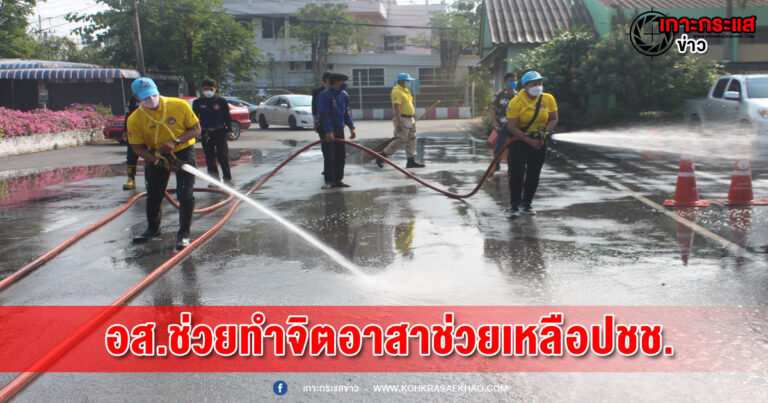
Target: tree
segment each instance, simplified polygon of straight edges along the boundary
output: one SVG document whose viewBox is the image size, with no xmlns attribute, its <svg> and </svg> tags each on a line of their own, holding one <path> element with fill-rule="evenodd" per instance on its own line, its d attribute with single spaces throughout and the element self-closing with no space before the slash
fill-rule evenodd
<svg viewBox="0 0 768 403">
<path fill-rule="evenodd" d="M 529 70 L 537 70 L 547 79 L 544 84 L 546 90 L 556 97 L 563 126 L 574 128 L 636 119 L 643 112 L 658 112 L 678 117 L 685 99 L 704 95 L 721 70 L 719 65 L 694 55 L 681 55 L 673 50 L 652 59 L 637 52 L 627 38 L 628 25 L 616 24 L 612 31 L 598 39 L 588 30 L 577 28 L 559 33 L 553 40 L 520 55 L 511 61 L 513 70 L 521 74 Z"/>
<path fill-rule="evenodd" d="M 0 42 L 0 58 L 26 58 L 31 56 L 35 50 L 35 43 L 33 38 L 31 38 L 27 32 L 28 22 L 27 17 L 32 14 L 34 6 L 36 5 L 36 0 L 0 0 Z"/>
<path fill-rule="evenodd" d="M 347 4 L 326 1 L 315 3 L 309 3 L 294 14 L 295 18 L 290 28 L 290 35 L 294 36 L 309 47 L 311 54 L 312 71 L 315 79 L 319 80 L 323 72 L 327 69 L 329 51 L 334 48 L 341 48 L 347 50 L 354 48 L 359 51 L 371 47 L 370 43 L 366 41 L 364 36 L 365 28 L 353 24 L 363 22 L 363 21 L 346 14 Z"/>
<path fill-rule="evenodd" d="M 455 71 L 458 64 L 458 60 L 461 55 L 475 55 L 478 48 L 479 36 L 477 29 L 481 21 L 480 9 L 480 1 L 472 0 L 459 0 L 450 5 L 447 11 L 431 12 L 432 16 L 429 24 L 432 28 L 431 39 L 422 34 L 411 40 L 412 45 L 439 50 L 442 68 L 446 73 L 451 74 Z"/>
<path fill-rule="evenodd" d="M 595 36 L 592 31 L 582 27 L 575 27 L 570 30 L 559 32 L 554 39 L 522 54 L 511 61 L 512 70 L 520 76 L 529 70 L 536 70 L 548 79 L 544 84 L 545 90 L 554 94 L 557 100 L 561 121 L 570 123 L 575 121 L 586 112 L 589 95 L 586 90 L 587 79 L 579 72 L 587 58 L 589 51 L 595 46 Z"/>
<path fill-rule="evenodd" d="M 156 0 L 139 4 L 139 15 L 144 53 L 144 62 L 148 71 L 171 72 L 181 74 L 186 81 L 189 94 L 195 94 L 197 87 L 204 77 L 210 77 L 222 82 L 228 80 L 250 82 L 261 65 L 262 56 L 255 44 L 254 35 L 249 23 L 238 21 L 226 13 L 220 0 Z M 67 18 L 71 21 L 86 22 L 86 26 L 75 31 L 79 34 L 95 35 L 95 42 L 102 47 L 100 51 L 105 64 L 113 66 L 135 65 L 133 28 L 127 13 L 131 2 L 116 0 L 96 0 L 110 8 L 103 11 L 83 16 L 72 15 Z"/>
</svg>

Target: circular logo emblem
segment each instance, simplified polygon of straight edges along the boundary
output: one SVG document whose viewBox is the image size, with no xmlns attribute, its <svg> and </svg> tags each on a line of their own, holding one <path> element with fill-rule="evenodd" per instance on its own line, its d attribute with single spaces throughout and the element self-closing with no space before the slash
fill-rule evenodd
<svg viewBox="0 0 768 403">
<path fill-rule="evenodd" d="M 167 123 L 170 125 L 172 125 L 176 123 L 176 119 L 174 117 L 170 117 L 167 119 Z"/>
<path fill-rule="evenodd" d="M 276 395 L 281 396 L 286 394 L 288 390 L 287 383 L 281 380 L 279 380 L 273 384 L 273 390 Z"/>
<path fill-rule="evenodd" d="M 214 110 L 219 110 L 220 108 L 219 104 L 216 104 L 213 106 Z"/>
<path fill-rule="evenodd" d="M 644 55 L 652 57 L 659 56 L 667 52 L 674 42 L 674 32 L 668 32 L 660 33 L 658 29 L 659 20 L 667 17 L 663 14 L 656 11 L 648 11 L 637 16 L 631 24 L 629 34 L 632 45 L 639 52 Z"/>
</svg>

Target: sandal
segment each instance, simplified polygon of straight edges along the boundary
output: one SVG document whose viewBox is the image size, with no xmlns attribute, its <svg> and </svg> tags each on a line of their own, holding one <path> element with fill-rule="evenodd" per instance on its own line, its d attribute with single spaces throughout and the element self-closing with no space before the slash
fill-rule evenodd
<svg viewBox="0 0 768 403">
<path fill-rule="evenodd" d="M 334 187 L 334 185 L 330 184 L 326 184 L 321 186 L 321 189 L 330 189 Z"/>
<path fill-rule="evenodd" d="M 341 181 L 334 185 L 334 187 L 350 187 L 352 186 Z"/>
</svg>

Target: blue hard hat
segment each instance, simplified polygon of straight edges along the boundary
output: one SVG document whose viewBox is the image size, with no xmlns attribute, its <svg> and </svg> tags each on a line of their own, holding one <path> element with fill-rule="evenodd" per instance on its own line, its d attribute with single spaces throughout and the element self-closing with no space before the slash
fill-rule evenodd
<svg viewBox="0 0 768 403">
<path fill-rule="evenodd" d="M 527 72 L 522 76 L 521 81 L 523 85 L 527 83 L 528 82 L 538 80 L 544 80 L 545 78 L 540 75 L 537 71 L 531 71 Z"/>
<path fill-rule="evenodd" d="M 160 95 L 156 85 L 152 79 L 143 77 L 133 81 L 131 85 L 132 92 L 141 100 L 148 98 L 154 95 Z"/>
<path fill-rule="evenodd" d="M 399 73 L 397 77 L 397 82 L 405 80 L 409 81 L 413 81 L 416 79 L 411 77 L 410 77 L 408 73 Z"/>
</svg>

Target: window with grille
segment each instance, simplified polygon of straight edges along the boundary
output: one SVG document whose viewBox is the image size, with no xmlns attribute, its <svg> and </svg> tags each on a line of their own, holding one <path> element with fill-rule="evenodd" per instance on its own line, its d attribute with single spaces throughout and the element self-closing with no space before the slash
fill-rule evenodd
<svg viewBox="0 0 768 403">
<path fill-rule="evenodd" d="M 277 38 L 283 30 L 285 23 L 285 19 L 282 17 L 270 18 L 272 17 L 261 17 L 262 31 L 262 38 L 266 39 L 273 38 Z"/>
<path fill-rule="evenodd" d="M 384 86 L 384 68 L 375 68 L 373 69 L 353 69 L 353 86 Z"/>
<path fill-rule="evenodd" d="M 443 85 L 454 85 L 455 78 L 455 74 L 446 73 L 444 69 L 438 68 L 419 68 L 418 71 L 419 77 L 418 77 L 420 85 L 434 86 Z"/>
<path fill-rule="evenodd" d="M 405 50 L 406 46 L 406 36 L 384 36 L 384 47 L 385 51 Z"/>
</svg>

